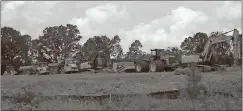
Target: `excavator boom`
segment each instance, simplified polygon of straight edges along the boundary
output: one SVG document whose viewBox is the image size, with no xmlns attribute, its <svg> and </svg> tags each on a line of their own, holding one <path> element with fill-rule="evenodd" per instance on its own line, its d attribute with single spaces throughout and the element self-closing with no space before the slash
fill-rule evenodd
<svg viewBox="0 0 243 111">
<path fill-rule="evenodd" d="M 233 37 L 231 36 L 226 36 L 220 35 L 222 36 L 219 36 L 215 38 L 211 39 L 211 43 L 212 41 L 211 45 L 212 44 L 223 42 L 233 40 Z"/>
<path fill-rule="evenodd" d="M 205 44 L 203 52 L 202 51 L 201 55 L 203 58 L 204 56 L 203 61 L 207 61 L 211 59 L 213 51 L 212 49 L 212 45 L 218 43 L 228 41 L 230 41 L 234 38 L 231 36 L 227 36 L 221 35 L 217 37 L 212 38 L 214 37 L 210 37 L 206 44 Z M 208 58 L 208 56 L 209 54 L 210 56 L 209 57 L 211 58 Z"/>
<path fill-rule="evenodd" d="M 212 61 L 211 60 L 212 56 L 215 56 L 215 50 L 212 50 L 212 45 L 218 43 L 227 41 L 231 41 L 232 39 L 233 43 L 233 54 L 235 55 L 234 57 L 235 59 L 239 58 L 236 56 L 238 53 L 237 48 L 238 50 L 238 41 L 237 43 L 239 36 L 239 31 L 237 29 L 235 29 L 231 31 L 235 31 L 233 33 L 233 36 L 229 36 L 223 35 L 226 34 L 226 33 L 223 34 L 215 37 L 210 37 L 204 47 L 204 49 L 202 53 L 201 54 L 202 58 L 203 56 L 203 61 L 206 62 Z M 227 33 L 232 32 L 230 31 L 228 32 Z"/>
</svg>

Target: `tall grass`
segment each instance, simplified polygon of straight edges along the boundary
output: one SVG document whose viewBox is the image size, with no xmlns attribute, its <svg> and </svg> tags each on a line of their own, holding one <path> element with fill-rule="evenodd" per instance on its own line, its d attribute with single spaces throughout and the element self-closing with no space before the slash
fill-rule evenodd
<svg viewBox="0 0 243 111">
<path fill-rule="evenodd" d="M 35 91 L 35 85 L 30 85 L 24 88 L 16 94 L 16 93 L 12 95 L 12 99 L 8 99 L 2 100 L 1 106 L 3 110 L 242 110 L 242 103 L 241 99 L 231 97 L 227 97 L 220 95 L 207 95 L 204 93 L 208 90 L 208 86 L 204 85 L 202 79 L 202 75 L 197 69 L 195 63 L 192 63 L 188 69 L 186 69 L 186 76 L 187 78 L 186 89 L 181 91 L 180 97 L 176 99 L 165 99 L 157 98 L 150 96 L 146 95 L 142 95 L 130 97 L 118 97 L 98 100 L 96 99 L 92 99 L 70 98 L 66 97 L 50 98 L 44 98 L 40 91 Z M 234 94 L 237 93 L 236 90 L 232 90 Z M 239 88 L 238 92 L 242 92 L 241 88 Z"/>
<path fill-rule="evenodd" d="M 197 69 L 197 63 L 191 63 L 189 66 L 189 67 L 186 71 L 187 82 L 186 89 L 185 88 L 186 93 L 181 93 L 190 100 L 191 104 L 191 110 L 195 110 L 195 105 L 197 100 L 201 100 L 205 100 L 205 96 L 206 88 L 203 84 L 200 84 L 201 82 L 202 77 L 200 72 Z M 202 102 L 204 101 L 200 101 Z"/>
<path fill-rule="evenodd" d="M 140 95 L 142 96 L 131 97 L 117 98 L 112 98 L 111 101 L 108 99 L 100 100 L 102 101 L 91 99 L 82 100 L 80 99 L 66 98 L 46 99 L 46 100 L 42 98 L 37 101 L 33 98 L 32 102 L 28 102 L 28 104 L 20 104 L 17 106 L 15 102 L 10 101 L 6 101 L 2 102 L 2 109 L 5 110 L 193 110 L 241 110 L 241 102 L 240 100 L 236 100 L 232 98 L 226 98 L 223 96 L 218 96 L 208 97 L 203 101 L 196 99 L 192 102 L 190 99 L 186 98 L 181 98 L 170 100 L 172 99 L 159 99 L 144 95 Z M 36 102 L 39 104 L 37 106 L 32 104 Z"/>
</svg>

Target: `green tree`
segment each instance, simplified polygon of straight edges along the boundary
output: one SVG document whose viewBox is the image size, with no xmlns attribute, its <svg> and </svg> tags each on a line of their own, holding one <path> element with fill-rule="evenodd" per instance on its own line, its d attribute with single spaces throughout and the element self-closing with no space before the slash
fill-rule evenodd
<svg viewBox="0 0 243 111">
<path fill-rule="evenodd" d="M 120 43 L 120 37 L 117 35 L 115 36 L 111 39 L 104 35 L 105 36 L 94 36 L 93 38 L 89 38 L 83 45 L 82 49 L 79 53 L 82 57 L 84 62 L 85 61 L 91 61 L 95 56 L 98 52 L 99 51 L 103 50 L 103 53 L 100 53 L 100 56 L 102 56 L 106 59 L 107 63 L 107 65 L 111 65 L 111 57 L 117 58 L 121 57 L 122 53 L 122 49 Z"/>
<path fill-rule="evenodd" d="M 79 51 L 79 43 L 78 43 L 82 37 L 82 36 L 78 35 L 81 34 L 76 25 L 68 24 L 65 26 L 62 25 L 58 26 L 48 27 L 43 30 L 43 35 L 39 37 L 39 47 L 41 47 L 41 53 L 42 53 L 46 56 L 42 56 L 45 58 L 49 60 L 51 60 L 51 62 L 58 62 L 58 59 L 64 59 L 71 56 L 71 54 L 73 54 L 77 52 L 78 49 Z"/>
<path fill-rule="evenodd" d="M 38 48 L 39 49 L 38 43 L 39 45 L 39 40 L 37 39 L 35 39 L 31 41 L 31 61 L 33 62 L 37 62 L 38 60 L 39 55 L 40 57 L 39 52 Z"/>
<path fill-rule="evenodd" d="M 167 55 L 171 55 L 176 57 L 174 58 L 178 61 L 181 61 L 181 55 L 183 55 L 183 51 L 177 47 L 168 47 L 165 51 L 166 56 Z"/>
<path fill-rule="evenodd" d="M 47 58 L 49 57 L 44 53 L 47 52 L 46 49 L 46 47 L 42 45 L 39 39 L 34 39 L 36 40 L 32 40 L 31 43 L 32 43 L 31 48 L 31 57 L 32 57 L 31 59 L 32 63 L 41 62 L 46 62 L 50 63 L 52 62 L 51 58 Z"/>
<path fill-rule="evenodd" d="M 121 38 L 117 35 L 113 37 L 111 41 L 112 47 L 110 50 L 111 56 L 113 56 L 114 59 L 121 59 L 123 55 L 123 50 L 120 44 L 121 39 L 119 39 Z"/>
<path fill-rule="evenodd" d="M 129 51 L 127 53 L 125 58 L 127 59 L 138 58 L 138 57 L 143 55 L 143 51 L 141 49 L 143 46 L 139 40 L 135 40 L 131 45 L 129 48 Z"/>
<path fill-rule="evenodd" d="M 28 43 L 26 46 L 26 42 L 22 42 L 26 40 L 25 37 L 29 39 L 31 37 L 22 36 L 20 32 L 10 27 L 4 27 L 2 28 L 1 29 L 1 64 L 1 74 L 3 74 L 6 68 L 6 66 L 10 66 L 10 65 L 14 67 L 15 71 L 19 72 L 19 68 L 22 64 L 23 66 L 24 58 L 24 54 L 26 54 L 26 50 L 30 48 L 28 48 Z"/>
<path fill-rule="evenodd" d="M 208 39 L 208 37 L 206 33 L 199 32 L 193 35 L 195 36 L 191 37 L 191 36 L 187 38 L 185 38 L 185 40 L 181 43 L 180 48 L 185 51 L 186 51 L 186 54 L 192 54 L 201 53 L 203 50 L 204 46 Z"/>
<path fill-rule="evenodd" d="M 21 48 L 23 51 L 22 56 L 24 60 L 24 64 L 27 65 L 31 65 L 31 56 L 32 58 L 31 53 L 31 45 L 32 47 L 31 43 L 32 44 L 31 40 L 31 36 L 27 35 L 23 35 L 20 40 L 20 41 L 22 44 L 21 43 Z"/>
</svg>

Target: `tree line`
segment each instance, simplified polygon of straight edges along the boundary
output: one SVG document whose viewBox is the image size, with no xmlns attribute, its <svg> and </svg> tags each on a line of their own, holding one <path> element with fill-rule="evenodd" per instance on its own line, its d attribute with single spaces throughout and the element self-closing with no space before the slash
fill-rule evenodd
<svg viewBox="0 0 243 111">
<path fill-rule="evenodd" d="M 128 52 L 124 52 L 120 44 L 122 38 L 117 35 L 111 38 L 105 35 L 95 36 L 88 39 L 83 45 L 78 42 L 83 38 L 81 35 L 79 30 L 76 25 L 70 24 L 65 25 L 46 27 L 43 31 L 42 35 L 39 36 L 38 39 L 33 39 L 29 34 L 23 35 L 17 30 L 11 27 L 6 26 L 1 28 L 1 70 L 4 71 L 7 66 L 13 66 L 17 72 L 20 66 L 29 65 L 36 62 L 40 62 L 57 63 L 59 59 L 64 59 L 68 57 L 72 56 L 81 62 L 84 61 L 88 61 L 92 60 L 92 58 L 99 50 L 106 49 L 102 54 L 110 64 L 111 57 L 116 60 L 123 59 L 131 59 L 149 56 L 149 53 L 147 53 L 141 49 L 143 46 L 139 40 L 135 40 L 130 46 Z M 210 36 L 216 36 L 223 33 L 218 31 L 219 32 L 213 32 L 208 35 L 206 33 L 200 32 L 197 33 L 184 39 L 179 47 L 168 47 L 165 51 L 166 54 L 175 56 L 180 61 L 180 55 L 201 53 L 205 44 Z M 233 55 L 230 49 L 231 47 L 229 42 L 216 43 L 213 47 L 217 50 L 217 53 L 219 58 L 218 64 L 225 64 L 232 65 Z"/>
</svg>

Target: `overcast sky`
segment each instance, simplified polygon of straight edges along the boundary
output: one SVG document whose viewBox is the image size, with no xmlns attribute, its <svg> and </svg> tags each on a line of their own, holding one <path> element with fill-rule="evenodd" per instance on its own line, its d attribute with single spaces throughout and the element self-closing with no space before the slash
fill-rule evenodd
<svg viewBox="0 0 243 111">
<path fill-rule="evenodd" d="M 115 2 L 107 1 L 103 2 L 99 1 L 74 1 L 70 2 L 66 1 L 39 1 L 35 2 L 29 1 L 16 1 L 10 2 L 4 1 L 1 5 L 1 11 L 2 15 L 1 20 L 1 26 L 9 26 L 18 30 L 23 34 L 27 34 L 31 35 L 33 39 L 38 38 L 38 36 L 42 34 L 42 30 L 47 26 L 64 25 L 71 23 L 77 25 L 83 38 L 80 42 L 83 43 L 90 37 L 97 35 L 106 35 L 111 38 L 115 35 L 119 35 L 122 40 L 121 43 L 124 51 L 127 51 L 131 43 L 135 40 L 140 40 L 143 45 L 143 50 L 149 51 L 152 48 L 164 48 L 174 46 L 179 46 L 182 41 L 187 37 L 199 32 L 204 32 L 208 34 L 213 31 L 228 31 L 237 28 L 241 32 L 241 1 L 228 2 L 224 1 L 113 1 Z"/>
</svg>

